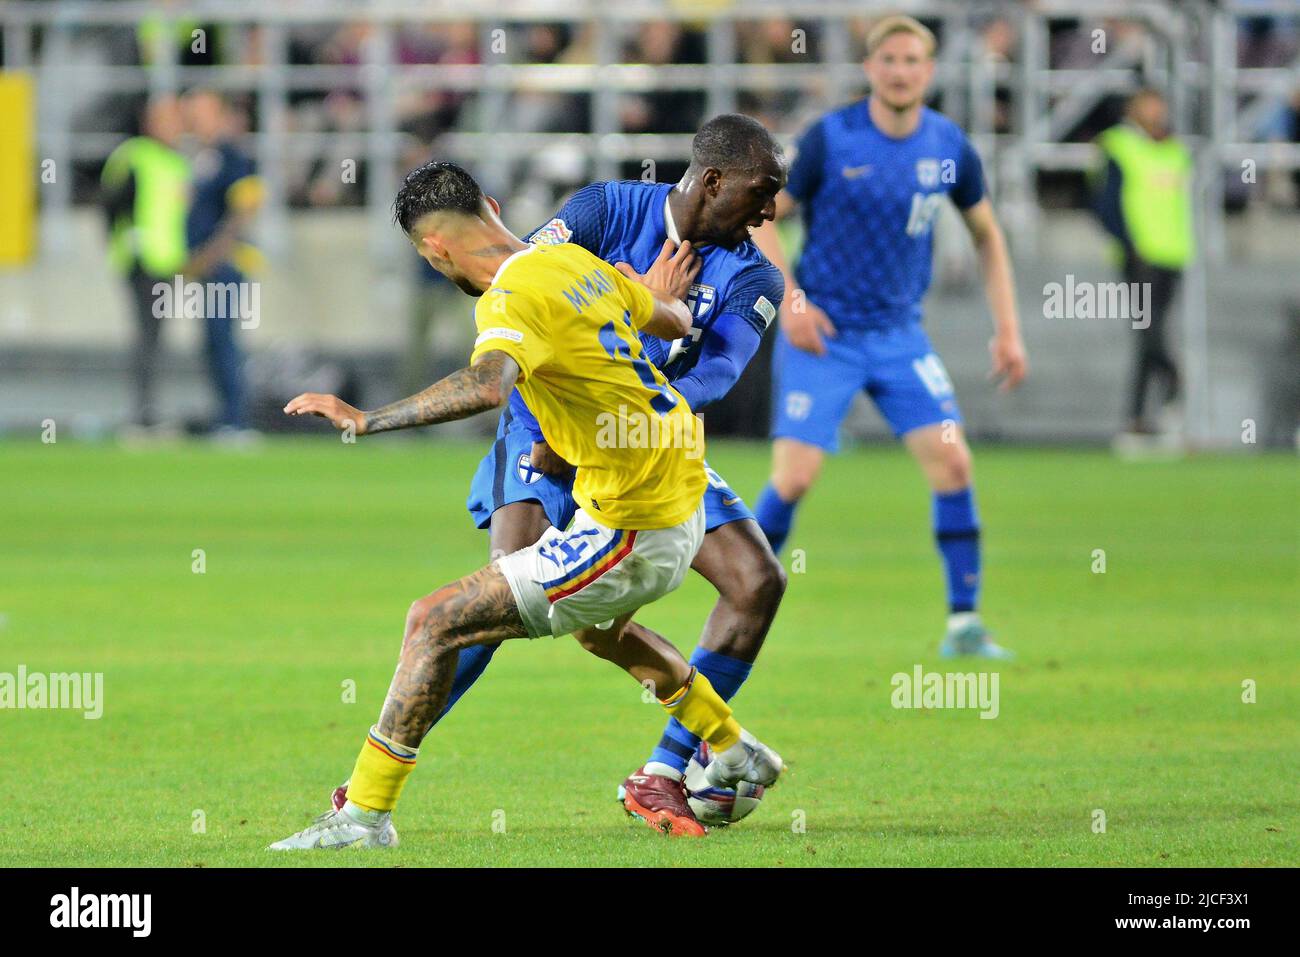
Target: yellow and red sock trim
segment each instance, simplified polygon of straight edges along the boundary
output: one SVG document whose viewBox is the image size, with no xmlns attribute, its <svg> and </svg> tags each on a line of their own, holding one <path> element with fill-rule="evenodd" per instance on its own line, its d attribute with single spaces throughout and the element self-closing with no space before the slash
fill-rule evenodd
<svg viewBox="0 0 1300 957">
<path fill-rule="evenodd" d="M 698 671 L 693 665 L 686 680 L 681 688 L 671 694 L 666 698 L 660 700 L 661 705 L 667 708 L 670 708 L 678 704 L 689 692 Z"/>
<path fill-rule="evenodd" d="M 417 757 L 398 751 L 394 746 L 397 742 L 391 742 L 387 739 L 379 735 L 372 729 L 367 738 L 367 744 L 387 756 L 400 763 L 414 765 Z"/>
<path fill-rule="evenodd" d="M 390 811 L 395 807 L 406 781 L 416 765 L 416 750 L 384 737 L 373 726 L 360 749 L 347 789 L 347 800 L 367 810 Z"/>
<path fill-rule="evenodd" d="M 727 750 L 739 741 L 741 729 L 737 721 L 733 718 L 731 709 L 712 686 L 707 676 L 694 669 L 685 686 L 667 699 L 660 700 L 663 706 L 683 727 L 707 741 L 713 749 L 720 752 Z"/>
</svg>

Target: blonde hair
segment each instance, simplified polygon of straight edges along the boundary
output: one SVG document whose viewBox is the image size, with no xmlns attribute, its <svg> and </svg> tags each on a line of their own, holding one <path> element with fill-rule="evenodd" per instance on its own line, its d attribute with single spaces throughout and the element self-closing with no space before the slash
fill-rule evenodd
<svg viewBox="0 0 1300 957">
<path fill-rule="evenodd" d="M 937 46 L 936 39 L 932 31 L 912 17 L 904 15 L 889 15 L 876 22 L 869 31 L 866 38 L 866 54 L 870 58 L 887 38 L 898 33 L 908 33 L 920 39 L 925 45 L 927 56 L 934 57 Z"/>
</svg>

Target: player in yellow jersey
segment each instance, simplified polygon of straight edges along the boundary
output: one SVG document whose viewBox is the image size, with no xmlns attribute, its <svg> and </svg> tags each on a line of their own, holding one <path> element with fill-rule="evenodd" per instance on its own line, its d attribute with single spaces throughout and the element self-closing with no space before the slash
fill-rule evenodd
<svg viewBox="0 0 1300 957">
<path fill-rule="evenodd" d="M 460 648 L 513 638 L 574 634 L 594 653 L 617 663 L 641 684 L 655 689 L 665 709 L 715 750 L 708 772 L 715 785 L 772 784 L 784 768 L 779 756 L 739 726 L 726 703 L 667 640 L 650 632 L 624 629 L 637 609 L 679 587 L 704 536 L 703 429 L 684 400 L 642 353 L 637 331 L 675 340 L 688 333 L 692 316 L 680 298 L 699 266 L 687 243 L 673 252 L 667 244 L 655 269 L 642 278 L 624 263 L 615 269 L 577 245 L 538 246 L 525 243 L 502 225 L 498 206 L 461 167 L 432 162 L 409 173 L 395 203 L 396 219 L 424 259 L 479 301 L 474 314 L 479 333 L 469 365 L 414 396 L 369 413 L 357 410 L 334 396 L 306 393 L 288 402 L 286 413 L 319 415 L 359 435 L 455 420 L 500 406 L 516 385 L 536 415 L 549 445 L 576 468 L 574 498 L 580 507 L 568 530 L 549 528 L 540 540 L 416 601 L 409 611 L 400 659 L 378 722 L 367 735 L 351 776 L 345 804 L 271 849 L 391 847 L 398 840 L 390 818 L 425 736 L 448 698 Z"/>
</svg>

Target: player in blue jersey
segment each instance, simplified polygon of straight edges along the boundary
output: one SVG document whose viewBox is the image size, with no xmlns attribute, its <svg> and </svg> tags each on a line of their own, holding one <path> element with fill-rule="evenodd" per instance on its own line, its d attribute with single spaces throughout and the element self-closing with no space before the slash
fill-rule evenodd
<svg viewBox="0 0 1300 957">
<path fill-rule="evenodd" d="M 774 227 L 766 226 L 754 237 L 767 256 L 787 274 L 787 286 L 774 357 L 773 465 L 771 479 L 755 507 L 759 522 L 775 552 L 787 541 L 796 505 L 816 481 L 826 454 L 837 450 L 837 432 L 856 392 L 865 391 L 919 464 L 933 493 L 933 530 L 946 573 L 949 616 L 941 650 L 944 655 L 1010 656 L 992 641 L 979 616 L 980 528 L 972 487 L 971 456 L 961 429 L 961 417 L 949 378 L 921 326 L 921 302 L 931 280 L 932 224 L 945 197 L 959 208 L 978 252 L 995 332 L 990 344 L 994 374 L 1004 390 L 1016 387 L 1026 374 L 1026 357 L 1018 323 L 1009 256 L 985 190 L 980 160 L 959 127 L 923 104 L 934 69 L 934 37 L 920 22 L 896 15 L 880 21 L 869 34 L 866 67 L 872 95 L 820 118 L 802 137 L 777 209 L 778 218 L 802 204 L 806 237 L 796 273 L 791 278 Z"/>
<path fill-rule="evenodd" d="M 679 183 L 609 182 L 591 184 L 577 191 L 551 220 L 528 236 L 533 243 L 577 243 L 601 258 L 672 285 L 658 274 L 681 269 L 680 257 L 693 248 L 700 268 L 684 291 L 694 319 L 690 335 L 672 343 L 642 335 L 645 352 L 697 413 L 725 395 L 738 379 L 780 308 L 785 279 L 750 240 L 751 231 L 774 218 L 776 197 L 786 180 L 783 149 L 760 123 L 743 115 L 727 114 L 708 120 L 693 137 L 691 166 Z M 705 497 L 706 536 L 692 568 L 718 589 L 719 597 L 690 661 L 728 701 L 745 681 L 775 615 L 785 587 L 785 574 L 744 501 L 705 463 L 710 485 Z M 565 529 L 574 512 L 571 471 L 547 446 L 535 419 L 516 391 L 498 425 L 496 441 L 476 472 L 467 505 L 478 526 L 489 528 L 492 553 L 507 554 L 537 542 L 549 526 Z M 700 740 L 671 719 L 648 761 L 625 781 L 619 793 L 626 809 L 660 831 L 685 835 L 704 834 L 688 805 L 681 778 Z M 496 646 L 462 649 L 448 711 L 485 669 Z M 588 649 L 608 658 L 611 649 L 603 646 Z M 655 637 L 633 621 L 627 628 Z"/>
</svg>

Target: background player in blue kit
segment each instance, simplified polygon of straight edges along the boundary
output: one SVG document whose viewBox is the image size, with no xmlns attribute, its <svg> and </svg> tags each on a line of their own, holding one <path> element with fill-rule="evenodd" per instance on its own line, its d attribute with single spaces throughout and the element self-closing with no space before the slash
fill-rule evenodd
<svg viewBox="0 0 1300 957">
<path fill-rule="evenodd" d="M 635 273 L 680 272 L 679 256 L 693 247 L 698 256 L 698 273 L 683 291 L 694 318 L 690 335 L 673 343 L 642 335 L 644 352 L 697 412 L 728 393 L 757 349 L 765 330 L 779 312 L 785 279 L 750 240 L 751 231 L 774 217 L 776 195 L 786 181 L 782 148 L 759 122 L 738 114 L 725 114 L 706 121 L 693 139 L 691 165 L 680 183 L 609 182 L 592 184 L 577 191 L 554 218 L 527 237 L 535 243 L 577 243 L 603 259 Z M 744 682 L 775 615 L 785 586 L 785 574 L 744 501 L 705 463 L 710 486 L 705 496 L 706 536 L 692 567 L 718 589 L 719 597 L 690 660 L 727 701 Z M 549 526 L 564 529 L 572 516 L 571 473 L 547 446 L 535 419 L 516 391 L 499 423 L 496 441 L 476 473 L 467 504 L 479 527 L 490 527 L 492 552 L 504 555 L 536 542 Z M 700 740 L 671 719 L 649 760 L 626 780 L 619 793 L 626 809 L 654 827 L 675 834 L 703 834 L 688 805 L 681 779 Z M 495 646 L 462 650 L 448 710 L 487 667 Z"/>
<path fill-rule="evenodd" d="M 980 577 L 980 527 L 972 488 L 971 459 L 952 386 L 921 325 L 921 302 L 930 282 L 933 220 L 946 196 L 960 209 L 977 249 L 996 331 L 990 343 L 994 373 L 1004 390 L 1016 387 L 1026 374 L 1026 358 L 1019 328 L 1008 252 L 985 191 L 979 158 L 957 125 L 923 105 L 934 70 L 935 39 L 929 30 L 912 18 L 894 15 L 878 22 L 868 36 L 866 68 L 872 95 L 822 117 L 803 135 L 776 213 L 780 217 L 802 203 L 806 236 L 796 275 L 790 277 L 774 227 L 764 227 L 755 238 L 768 257 L 786 272 L 787 286 L 774 358 L 773 469 L 755 511 L 773 549 L 779 551 L 790 532 L 795 506 L 816 481 L 826 453 L 837 450 L 837 432 L 856 392 L 864 389 L 918 462 L 932 490 L 934 534 L 946 571 L 949 614 L 942 654 L 1009 657 L 990 637 L 977 612 Z"/>
</svg>

